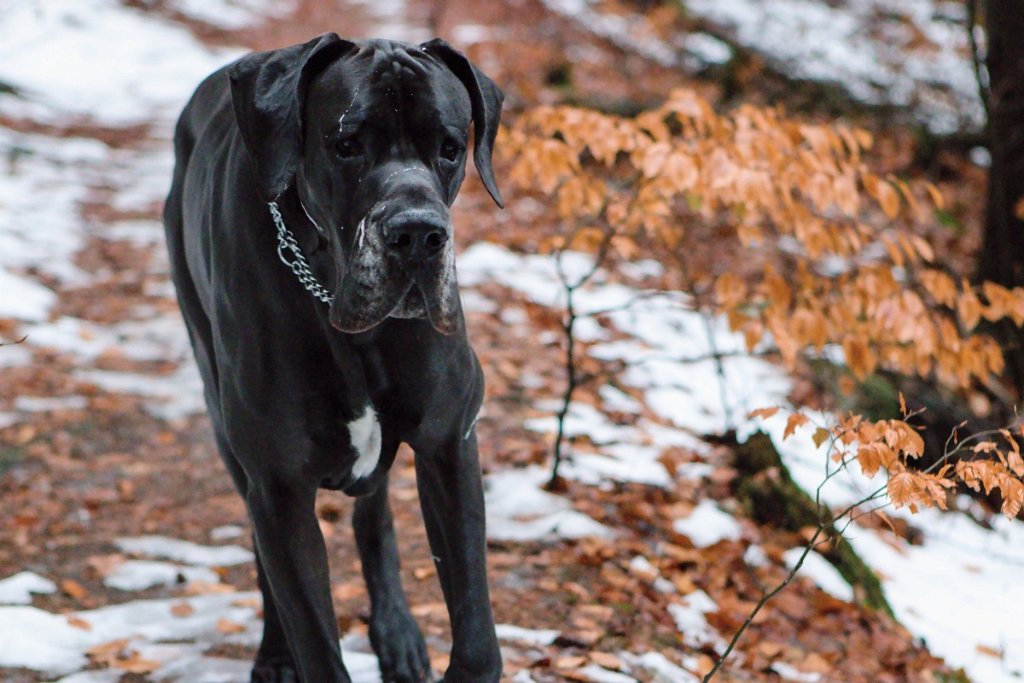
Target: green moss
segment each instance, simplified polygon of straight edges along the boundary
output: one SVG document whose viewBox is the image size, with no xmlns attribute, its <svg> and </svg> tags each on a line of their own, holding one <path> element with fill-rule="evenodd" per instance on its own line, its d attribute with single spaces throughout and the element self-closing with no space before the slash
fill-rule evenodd
<svg viewBox="0 0 1024 683">
<path fill-rule="evenodd" d="M 771 440 L 766 434 L 758 432 L 742 444 L 737 444 L 734 449 L 734 466 L 740 474 L 734 487 L 734 493 L 749 516 L 762 524 L 794 532 L 809 527 L 824 526 L 826 538 L 832 541 L 830 550 L 822 551 L 821 555 L 832 564 L 853 588 L 857 601 L 867 606 L 893 615 L 881 585 L 874 573 L 856 554 L 852 547 L 837 531 L 826 516 L 831 513 L 818 507 L 812 497 L 796 485 Z"/>
</svg>

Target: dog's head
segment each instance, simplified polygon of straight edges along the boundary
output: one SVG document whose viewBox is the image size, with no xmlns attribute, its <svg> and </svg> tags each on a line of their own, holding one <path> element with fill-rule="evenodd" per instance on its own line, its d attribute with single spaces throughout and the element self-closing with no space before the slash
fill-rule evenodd
<svg viewBox="0 0 1024 683">
<path fill-rule="evenodd" d="M 390 317 L 427 319 L 441 333 L 453 333 L 460 322 L 450 210 L 464 176 L 471 124 L 474 129 L 474 159 L 481 179 L 497 205 L 503 206 L 491 168 L 492 148 L 498 127 L 503 96 L 498 87 L 463 55 L 439 39 L 416 46 L 387 41 L 349 42 L 329 33 L 302 45 L 250 55 L 235 63 L 229 71 L 234 112 L 263 197 L 270 202 L 293 186 L 304 208 L 329 245 L 335 269 L 335 297 L 330 312 L 330 323 L 344 332 L 362 332 Z"/>
</svg>

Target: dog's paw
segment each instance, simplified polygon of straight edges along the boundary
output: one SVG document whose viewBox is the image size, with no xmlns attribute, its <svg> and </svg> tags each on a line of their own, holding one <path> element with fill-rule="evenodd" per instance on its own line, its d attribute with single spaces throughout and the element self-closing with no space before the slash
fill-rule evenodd
<svg viewBox="0 0 1024 683">
<path fill-rule="evenodd" d="M 413 618 L 407 613 L 392 613 L 387 616 L 373 617 L 370 624 L 370 638 L 373 648 L 379 659 L 382 680 L 386 683 L 430 683 L 433 679 L 430 662 L 423 637 Z"/>
<path fill-rule="evenodd" d="M 257 662 L 252 671 L 250 679 L 251 683 L 299 683 L 298 674 L 290 661 L 283 661 L 277 660 L 271 661 Z"/>
</svg>

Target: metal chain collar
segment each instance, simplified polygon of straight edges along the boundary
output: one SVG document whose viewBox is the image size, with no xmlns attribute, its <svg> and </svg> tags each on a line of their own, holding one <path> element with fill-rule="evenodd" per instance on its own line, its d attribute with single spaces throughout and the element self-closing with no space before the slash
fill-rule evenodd
<svg viewBox="0 0 1024 683">
<path fill-rule="evenodd" d="M 268 206 L 276 228 L 278 241 L 277 250 L 279 258 L 296 276 L 305 289 L 322 302 L 329 304 L 335 299 L 330 293 L 318 280 L 311 270 L 307 261 L 302 253 L 293 233 L 286 227 L 278 206 L 275 201 L 270 201 Z M 284 253 L 289 250 L 292 254 L 292 260 L 288 260 Z"/>
</svg>

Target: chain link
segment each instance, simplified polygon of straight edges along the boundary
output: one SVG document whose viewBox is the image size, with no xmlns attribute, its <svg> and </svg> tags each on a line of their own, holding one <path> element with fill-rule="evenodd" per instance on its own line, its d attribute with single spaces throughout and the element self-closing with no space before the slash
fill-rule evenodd
<svg viewBox="0 0 1024 683">
<path fill-rule="evenodd" d="M 272 201 L 267 203 L 276 228 L 278 241 L 277 252 L 280 259 L 296 276 L 305 289 L 322 302 L 330 304 L 334 298 L 330 293 L 318 280 L 311 270 L 307 261 L 302 253 L 293 233 L 286 227 L 277 203 Z M 285 254 L 289 250 L 292 254 L 292 260 L 289 261 Z"/>
</svg>

